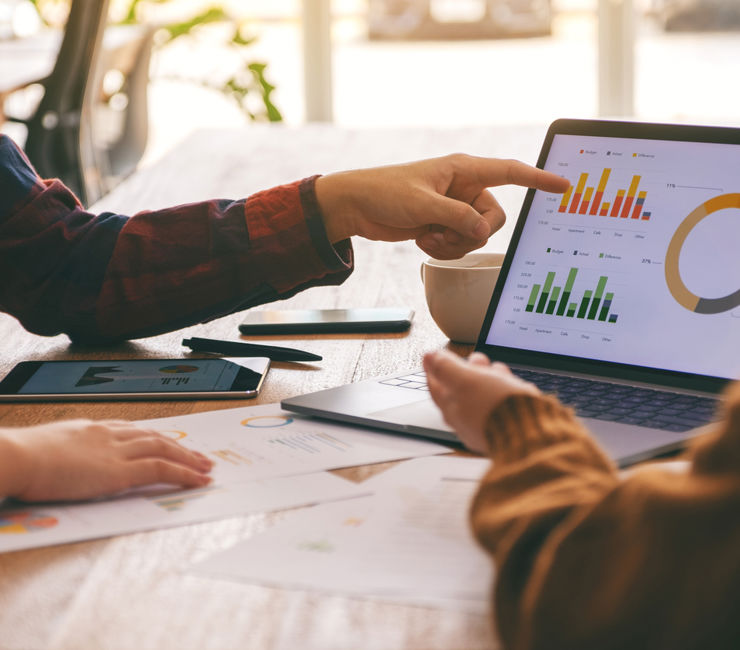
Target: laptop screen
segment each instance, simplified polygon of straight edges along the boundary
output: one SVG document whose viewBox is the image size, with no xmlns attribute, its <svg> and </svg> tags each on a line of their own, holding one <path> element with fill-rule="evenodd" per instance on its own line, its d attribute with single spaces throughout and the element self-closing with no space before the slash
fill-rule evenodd
<svg viewBox="0 0 740 650">
<path fill-rule="evenodd" d="M 740 378 L 740 144 L 726 143 L 734 138 L 740 143 L 739 129 L 713 129 L 724 133 L 720 141 L 701 141 L 702 128 L 693 127 L 689 140 L 650 138 L 551 132 L 538 165 L 568 178 L 572 187 L 564 196 L 538 192 L 528 194 L 479 344 L 586 359 L 728 379 Z M 621 129 L 629 135 L 630 127 L 622 123 Z"/>
</svg>

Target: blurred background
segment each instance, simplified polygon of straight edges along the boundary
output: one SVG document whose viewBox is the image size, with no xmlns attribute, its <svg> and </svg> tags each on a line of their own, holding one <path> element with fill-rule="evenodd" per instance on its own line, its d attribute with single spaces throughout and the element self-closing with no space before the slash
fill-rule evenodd
<svg viewBox="0 0 740 650">
<path fill-rule="evenodd" d="M 145 128 L 136 151 L 129 152 L 128 168 L 155 160 L 193 129 L 272 121 L 291 126 L 319 120 L 344 127 L 513 125 L 546 124 L 558 117 L 620 117 L 644 120 L 730 124 L 740 123 L 740 3 L 736 0 L 269 0 L 110 0 L 106 7 L 106 28 L 96 60 L 95 87 L 96 141 L 107 140 L 112 149 L 123 130 L 132 139 L 131 113 Z M 48 75 L 65 32 L 71 0 L 0 0 L 0 98 L 4 105 L 2 129 L 22 142 L 45 89 L 38 81 Z M 73 68 L 81 66 L 93 55 L 83 53 Z M 113 33 L 126 33 L 116 42 Z"/>
</svg>

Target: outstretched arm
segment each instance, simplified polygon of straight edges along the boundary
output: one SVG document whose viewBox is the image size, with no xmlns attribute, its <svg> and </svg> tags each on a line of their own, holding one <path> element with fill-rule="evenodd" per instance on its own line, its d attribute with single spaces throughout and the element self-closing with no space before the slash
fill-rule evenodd
<svg viewBox="0 0 740 650">
<path fill-rule="evenodd" d="M 0 276 L 0 308 L 17 317 L 28 330 L 49 336 L 63 332 L 79 341 L 98 342 L 155 335 L 288 296 L 311 286 L 341 283 L 352 271 L 352 251 L 349 239 L 355 235 L 390 241 L 412 239 L 434 257 L 458 257 L 478 247 L 504 222 L 503 212 L 486 187 L 510 182 L 562 193 L 569 181 L 519 162 L 477 158 L 460 154 L 404 165 L 346 172 L 308 179 L 263 191 L 240 201 L 214 200 L 129 216 L 113 214 L 90 215 L 60 182 L 40 180 L 22 154 L 6 136 L 0 136 Z"/>
<path fill-rule="evenodd" d="M 324 233 L 322 219 L 313 191 L 314 178 L 274 188 L 238 201 L 214 200 L 128 216 L 108 213 L 94 215 L 84 210 L 72 193 L 58 181 L 41 181 L 21 152 L 6 136 L 0 136 L 0 282 L 0 309 L 16 316 L 29 331 L 47 336 L 64 332 L 77 341 L 98 342 L 155 335 L 291 295 L 310 286 L 341 283 L 352 270 L 352 251 L 348 241 L 332 247 Z"/>
</svg>

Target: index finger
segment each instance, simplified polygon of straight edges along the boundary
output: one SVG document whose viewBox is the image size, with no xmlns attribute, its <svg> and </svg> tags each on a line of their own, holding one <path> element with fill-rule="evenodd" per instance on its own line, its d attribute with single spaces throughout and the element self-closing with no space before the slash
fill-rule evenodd
<svg viewBox="0 0 740 650">
<path fill-rule="evenodd" d="M 473 163 L 476 167 L 476 172 L 481 182 L 489 187 L 507 184 L 512 184 L 530 188 L 540 189 L 547 192 L 562 193 L 566 191 L 570 185 L 568 179 L 551 172 L 546 171 L 514 159 L 501 159 L 473 158 Z"/>
</svg>

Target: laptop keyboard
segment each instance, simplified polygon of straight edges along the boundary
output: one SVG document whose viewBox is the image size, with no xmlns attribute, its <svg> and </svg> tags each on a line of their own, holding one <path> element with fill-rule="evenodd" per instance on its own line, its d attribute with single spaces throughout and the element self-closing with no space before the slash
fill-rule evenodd
<svg viewBox="0 0 740 650">
<path fill-rule="evenodd" d="M 715 415 L 718 400 L 710 397 L 696 396 L 580 378 L 521 369 L 514 369 L 518 376 L 537 385 L 543 392 L 555 394 L 563 403 L 573 407 L 579 416 L 642 426 L 675 432 L 682 432 L 711 422 Z M 383 380 L 383 384 L 428 392 L 425 373 L 421 371 Z"/>
<path fill-rule="evenodd" d="M 415 373 L 410 373 L 405 375 L 382 380 L 379 382 L 384 384 L 425 391 L 429 391 L 426 380 L 426 376 L 424 371 L 420 371 Z"/>
</svg>

